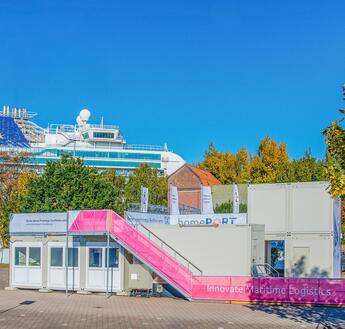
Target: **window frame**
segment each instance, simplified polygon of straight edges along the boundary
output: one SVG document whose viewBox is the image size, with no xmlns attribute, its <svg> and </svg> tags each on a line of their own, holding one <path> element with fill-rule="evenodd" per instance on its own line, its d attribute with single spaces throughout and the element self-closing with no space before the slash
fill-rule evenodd
<svg viewBox="0 0 345 329">
<path fill-rule="evenodd" d="M 67 262 L 68 268 L 79 269 L 80 257 L 80 247 L 74 246 L 68 246 L 68 264 Z M 73 260 L 73 265 L 70 265 L 69 260 L 70 262 L 70 250 L 76 250 L 77 261 L 77 265 L 76 267 Z M 64 259 L 66 259 L 66 257 L 64 254 Z M 63 249 L 66 251 L 66 248 Z"/>
<path fill-rule="evenodd" d="M 21 246 L 19 245 L 14 247 L 14 266 L 17 267 L 27 267 L 28 261 L 28 253 L 27 246 Z M 17 260 L 16 253 L 17 248 L 24 249 L 25 251 L 25 264 L 16 264 L 16 258 Z M 19 261 L 19 256 L 18 259 Z"/>
<path fill-rule="evenodd" d="M 32 267 L 36 268 L 41 267 L 42 261 L 42 248 L 38 246 L 28 246 L 27 249 L 28 247 L 27 257 L 27 261 L 28 267 Z M 37 265 L 30 264 L 30 249 L 34 249 L 32 248 L 37 249 L 39 249 L 39 264 Z"/>
<path fill-rule="evenodd" d="M 97 131 L 93 131 L 93 139 L 108 140 L 110 139 L 113 140 L 115 139 L 115 133 L 111 132 Z"/>
<path fill-rule="evenodd" d="M 105 260 L 104 257 L 105 251 L 104 253 L 104 248 L 100 246 L 92 246 L 88 247 L 88 270 L 93 269 L 91 270 L 98 269 L 104 269 L 104 264 Z M 91 253 L 90 255 L 91 249 L 99 249 L 101 252 L 100 266 L 91 266 L 90 263 L 90 259 Z"/>
<path fill-rule="evenodd" d="M 110 248 L 109 246 L 109 250 L 113 250 L 112 249 L 116 250 L 117 262 L 116 266 L 113 266 L 109 265 L 109 268 L 114 269 L 119 269 L 120 263 L 120 249 L 119 247 L 115 247 L 111 246 Z M 107 247 L 103 248 L 105 249 L 104 253 L 105 255 L 105 259 L 104 268 L 107 269 L 107 264 L 108 260 L 107 253 L 108 249 Z"/>
<path fill-rule="evenodd" d="M 102 242 L 87 242 L 86 247 L 86 255 L 87 259 L 86 268 L 87 271 L 92 270 L 101 271 L 107 270 L 107 268 L 106 263 L 107 265 L 106 252 L 107 248 L 106 243 Z M 101 249 L 102 251 L 102 263 L 101 261 L 102 266 L 100 267 L 90 267 L 90 261 L 89 257 L 90 253 L 90 249 Z M 109 249 L 117 249 L 118 251 L 118 265 L 113 267 L 109 267 L 110 270 L 116 271 L 120 271 L 122 268 L 122 261 L 121 250 L 122 250 L 120 245 L 114 242 L 110 243 Z"/>
<path fill-rule="evenodd" d="M 64 252 L 64 248 L 65 247 L 56 245 L 55 247 L 54 245 L 49 247 L 49 268 L 55 268 L 53 269 L 61 268 L 65 268 L 64 260 L 65 256 Z M 61 256 L 62 260 L 61 265 L 52 265 L 52 249 L 61 249 L 62 251 Z"/>
<path fill-rule="evenodd" d="M 32 242 L 14 241 L 11 248 L 12 249 L 11 253 L 11 257 L 10 261 L 14 269 L 15 268 L 23 268 L 38 269 L 42 269 L 42 260 L 43 244 L 40 242 Z M 29 248 L 40 248 L 40 265 L 29 265 Z M 25 265 L 16 265 L 16 248 L 25 248 L 26 257 L 25 260 Z"/>
</svg>

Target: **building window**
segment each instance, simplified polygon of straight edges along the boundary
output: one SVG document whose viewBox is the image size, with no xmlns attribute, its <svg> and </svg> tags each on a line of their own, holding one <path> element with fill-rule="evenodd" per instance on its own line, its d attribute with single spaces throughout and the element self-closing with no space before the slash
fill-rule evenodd
<svg viewBox="0 0 345 329">
<path fill-rule="evenodd" d="M 102 266 L 102 248 L 90 248 L 89 251 L 89 267 L 92 268 L 101 268 Z"/>
<path fill-rule="evenodd" d="M 41 264 L 41 248 L 39 247 L 29 247 L 29 266 L 40 266 Z"/>
<path fill-rule="evenodd" d="M 95 138 L 110 139 L 114 139 L 114 133 L 100 132 L 93 132 L 93 137 Z"/>
<path fill-rule="evenodd" d="M 78 248 L 68 248 L 68 267 L 78 267 Z"/>
<path fill-rule="evenodd" d="M 20 266 L 25 266 L 26 264 L 26 247 L 15 247 L 15 265 Z"/>
<path fill-rule="evenodd" d="M 89 139 L 89 134 L 86 132 L 82 134 L 84 140 L 85 139 Z"/>
<path fill-rule="evenodd" d="M 59 248 L 61 247 L 57 248 L 51 248 L 51 253 L 50 266 L 53 267 L 62 267 L 63 265 L 63 248 Z"/>
<path fill-rule="evenodd" d="M 117 248 L 109 248 L 109 267 L 116 268 L 120 267 L 119 266 L 119 249 Z M 106 247 L 106 267 L 107 265 L 107 249 Z"/>
</svg>

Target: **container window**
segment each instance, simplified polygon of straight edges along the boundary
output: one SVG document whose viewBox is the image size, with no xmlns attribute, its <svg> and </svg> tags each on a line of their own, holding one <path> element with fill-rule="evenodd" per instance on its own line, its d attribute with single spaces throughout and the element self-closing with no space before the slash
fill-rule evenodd
<svg viewBox="0 0 345 329">
<path fill-rule="evenodd" d="M 116 268 L 120 267 L 119 266 L 119 249 L 117 248 L 109 248 L 109 267 Z M 106 250 L 106 267 L 107 265 L 107 248 Z"/>
<path fill-rule="evenodd" d="M 63 265 L 63 248 L 58 248 L 54 247 L 56 248 L 51 248 L 51 253 L 50 266 L 55 267 L 62 267 Z"/>
<path fill-rule="evenodd" d="M 68 248 L 68 267 L 78 267 L 78 248 Z"/>
<path fill-rule="evenodd" d="M 29 266 L 40 266 L 41 264 L 41 248 L 39 247 L 29 247 Z"/>
<path fill-rule="evenodd" d="M 101 268 L 102 266 L 102 248 L 90 248 L 89 251 L 89 267 L 92 268 Z"/>
<path fill-rule="evenodd" d="M 26 247 L 15 247 L 15 265 L 21 266 L 25 266 L 26 264 Z"/>
</svg>

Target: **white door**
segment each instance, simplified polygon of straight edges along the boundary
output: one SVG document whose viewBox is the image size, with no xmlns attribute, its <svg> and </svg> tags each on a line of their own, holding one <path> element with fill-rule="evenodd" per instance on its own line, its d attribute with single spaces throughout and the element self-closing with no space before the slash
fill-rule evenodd
<svg viewBox="0 0 345 329">
<path fill-rule="evenodd" d="M 66 244 L 59 242 L 49 242 L 48 245 L 48 282 L 47 287 L 53 289 L 66 289 Z M 69 244 L 68 251 L 68 288 L 72 290 L 78 290 L 80 285 L 80 270 L 79 263 L 80 253 L 80 249 L 79 245 L 75 245 Z"/>
<path fill-rule="evenodd" d="M 42 287 L 42 243 L 38 242 L 15 242 L 12 246 L 12 268 L 11 285 L 17 287 L 38 288 Z"/>
<path fill-rule="evenodd" d="M 86 264 L 87 268 L 86 275 L 86 288 L 91 291 L 106 291 L 107 277 L 107 249 L 103 243 L 94 243 L 88 245 L 87 250 L 87 260 Z M 113 243 L 110 246 L 109 259 L 108 286 L 110 291 L 116 292 L 117 291 L 121 291 L 121 267 L 119 259 L 120 257 L 120 248 L 117 244 Z"/>
</svg>

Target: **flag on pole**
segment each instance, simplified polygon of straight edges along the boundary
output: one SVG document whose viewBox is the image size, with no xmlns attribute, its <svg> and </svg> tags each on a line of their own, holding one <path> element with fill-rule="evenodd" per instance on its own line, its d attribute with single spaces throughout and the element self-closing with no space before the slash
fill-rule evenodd
<svg viewBox="0 0 345 329">
<path fill-rule="evenodd" d="M 202 214 L 214 214 L 213 206 L 212 195 L 211 187 L 209 186 L 202 186 Z"/>
<path fill-rule="evenodd" d="M 170 214 L 173 215 L 178 215 L 180 214 L 179 209 L 179 204 L 178 191 L 176 186 L 170 185 Z"/>
<path fill-rule="evenodd" d="M 233 183 L 233 212 L 234 214 L 238 214 L 239 213 L 239 209 L 240 203 L 238 187 L 236 183 Z"/>
<path fill-rule="evenodd" d="M 142 186 L 141 189 L 141 212 L 143 212 L 147 213 L 148 209 L 148 203 L 149 193 L 148 188 Z"/>
</svg>

